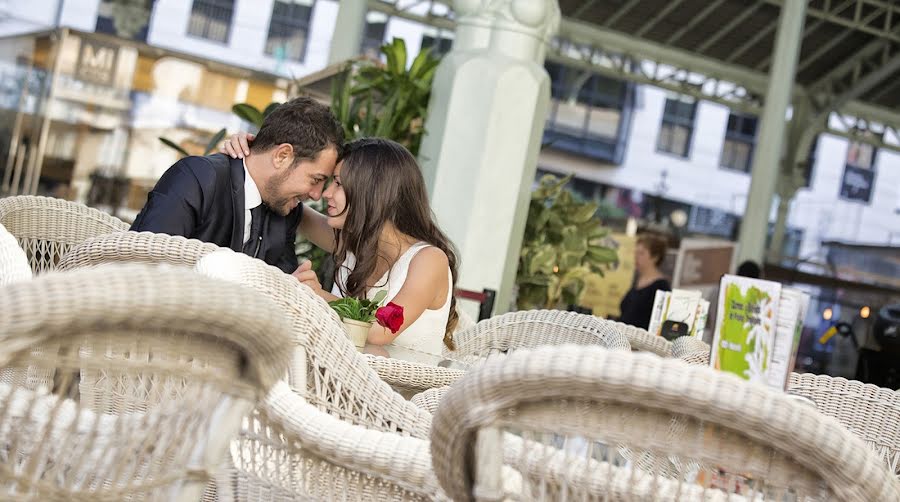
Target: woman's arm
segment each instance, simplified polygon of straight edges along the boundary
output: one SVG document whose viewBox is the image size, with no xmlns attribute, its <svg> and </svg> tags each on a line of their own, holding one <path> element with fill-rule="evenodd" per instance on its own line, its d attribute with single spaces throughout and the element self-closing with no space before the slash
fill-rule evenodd
<svg viewBox="0 0 900 502">
<path fill-rule="evenodd" d="M 304 205 L 302 217 L 298 228 L 299 233 L 305 237 L 315 245 L 320 248 L 332 254 L 335 248 L 335 241 L 334 230 L 328 225 L 326 216 L 309 207 Z"/>
<path fill-rule="evenodd" d="M 376 323 L 371 327 L 367 340 L 369 344 L 385 345 L 390 343 L 421 316 L 424 311 L 430 308 L 439 308 L 444 302 L 450 284 L 448 274 L 448 259 L 444 252 L 434 247 L 429 247 L 419 251 L 411 261 L 405 282 L 398 293 L 391 301 L 396 304 L 403 307 L 404 321 L 397 333 L 392 333 L 387 329 Z M 443 337 L 443 332 L 439 334 Z"/>
</svg>

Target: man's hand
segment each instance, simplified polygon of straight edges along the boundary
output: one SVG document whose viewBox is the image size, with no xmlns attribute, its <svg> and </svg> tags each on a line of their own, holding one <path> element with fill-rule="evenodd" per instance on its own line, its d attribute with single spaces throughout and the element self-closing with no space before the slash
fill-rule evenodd
<svg viewBox="0 0 900 502">
<path fill-rule="evenodd" d="M 250 150 L 249 143 L 255 139 L 255 135 L 244 132 L 240 132 L 231 136 L 225 140 L 219 151 L 234 158 L 240 158 L 242 159 L 250 154 Z"/>
</svg>

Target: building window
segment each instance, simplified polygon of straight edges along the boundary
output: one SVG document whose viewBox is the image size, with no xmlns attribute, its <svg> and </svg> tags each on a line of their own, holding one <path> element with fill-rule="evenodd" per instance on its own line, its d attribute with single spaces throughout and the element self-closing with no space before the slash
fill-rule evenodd
<svg viewBox="0 0 900 502">
<path fill-rule="evenodd" d="M 374 11 L 369 11 L 366 16 L 366 22 L 363 37 L 361 52 L 364 55 L 371 58 L 380 58 L 380 49 L 384 42 L 389 16 L 383 13 Z"/>
<path fill-rule="evenodd" d="M 545 127 L 544 142 L 555 148 L 621 164 L 625 143 L 625 122 L 630 116 L 631 87 L 623 82 L 601 76 L 597 74 L 551 62 L 544 64 L 551 79 L 551 102 L 549 116 Z"/>
<path fill-rule="evenodd" d="M 421 43 L 421 51 L 427 48 L 431 48 L 431 55 L 438 57 L 448 53 L 452 46 L 453 40 L 448 32 L 439 31 L 437 32 L 424 34 Z"/>
<path fill-rule="evenodd" d="M 690 145 L 693 131 L 697 105 L 694 99 L 686 97 L 679 97 L 675 98 L 666 98 L 664 110 L 657 146 L 658 151 L 669 153 L 685 158 L 689 157 Z"/>
<path fill-rule="evenodd" d="M 875 161 L 877 149 L 874 145 L 854 141 L 850 142 L 840 191 L 840 197 L 845 200 L 869 203 L 872 195 L 875 175 Z"/>
<path fill-rule="evenodd" d="M 230 34 L 231 25 L 234 9 L 234 0 L 193 0 L 188 26 L 188 34 L 210 40 L 227 44 Z"/>
<path fill-rule="evenodd" d="M 265 50 L 266 54 L 272 55 L 279 59 L 285 59 L 295 61 L 303 61 L 305 56 L 311 16 L 313 5 L 313 0 L 276 0 L 274 3 Z"/>
<path fill-rule="evenodd" d="M 749 173 L 751 168 L 752 157 L 755 144 L 758 121 L 756 117 L 731 113 L 728 120 L 720 163 L 721 167 Z"/>
</svg>

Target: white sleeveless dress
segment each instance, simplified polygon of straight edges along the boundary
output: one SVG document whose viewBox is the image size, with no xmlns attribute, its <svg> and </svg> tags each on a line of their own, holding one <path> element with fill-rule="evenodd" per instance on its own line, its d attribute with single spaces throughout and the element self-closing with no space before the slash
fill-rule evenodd
<svg viewBox="0 0 900 502">
<path fill-rule="evenodd" d="M 417 351 L 435 355 L 442 355 L 443 340 L 450 309 L 452 288 L 448 288 L 447 297 L 442 307 L 436 310 L 426 309 L 417 320 L 393 340 L 392 345 L 409 348 Z M 410 264 L 417 253 L 432 245 L 422 242 L 418 242 L 410 247 L 397 261 L 385 275 L 367 293 L 367 298 L 372 299 L 379 291 L 387 290 L 387 295 L 383 303 L 385 305 L 392 300 L 400 291 L 406 280 Z M 333 287 L 332 294 L 342 296 L 338 283 L 344 285 L 356 262 L 355 256 L 349 254 L 338 273 L 337 282 Z M 452 285 L 452 274 L 448 266 L 448 284 Z"/>
</svg>

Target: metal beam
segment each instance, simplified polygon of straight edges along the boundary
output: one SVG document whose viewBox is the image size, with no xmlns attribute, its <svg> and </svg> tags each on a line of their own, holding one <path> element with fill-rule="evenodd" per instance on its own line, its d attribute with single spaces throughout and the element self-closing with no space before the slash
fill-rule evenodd
<svg viewBox="0 0 900 502">
<path fill-rule="evenodd" d="M 769 24 L 764 29 L 760 30 L 752 37 L 745 42 L 738 48 L 731 53 L 726 59 L 726 62 L 732 62 L 745 53 L 751 47 L 756 45 L 764 38 L 768 36 L 771 32 L 775 30 L 775 24 Z"/>
<path fill-rule="evenodd" d="M 855 30 L 879 37 L 886 38 L 896 42 L 900 42 L 900 35 L 893 31 L 891 26 L 878 27 L 868 24 L 863 24 L 858 12 L 851 19 L 841 16 L 830 10 L 825 10 L 812 7 L 807 7 L 807 15 L 814 18 L 817 18 Z M 897 19 L 900 14 L 900 6 L 892 3 L 874 0 L 856 0 L 859 6 L 866 5 L 880 9 L 892 19 Z M 789 3 L 799 0 L 764 0 L 765 2 L 773 5 L 784 6 L 786 2 Z M 862 10 L 858 8 L 857 11 Z"/>
<path fill-rule="evenodd" d="M 668 47 L 652 42 L 633 38 L 622 33 L 567 19 L 562 20 L 559 32 L 561 37 L 575 42 L 598 46 L 612 52 L 618 52 L 635 58 L 661 62 L 711 77 L 737 83 L 755 93 L 764 93 L 768 79 L 766 75 L 736 65 L 732 65 L 683 50 Z"/>
<path fill-rule="evenodd" d="M 635 59 L 644 59 L 669 65 L 706 76 L 713 80 L 721 80 L 740 85 L 750 93 L 765 96 L 768 79 L 767 75 L 741 66 L 726 64 L 718 60 L 685 50 L 676 49 L 644 40 L 637 40 L 624 34 L 567 18 L 561 21 L 560 38 L 603 48 L 609 52 L 625 54 Z M 857 101 L 852 101 L 838 108 L 837 112 L 900 128 L 900 112 Z M 422 15 L 400 10 L 390 4 L 376 0 L 368 0 L 369 9 L 397 17 L 448 30 L 455 30 L 456 23 L 449 18 L 430 15 Z M 692 95 L 675 87 L 645 78 L 640 78 L 633 71 L 629 76 L 620 72 L 613 74 L 609 69 L 579 60 L 580 64 L 591 65 L 600 72 L 618 78 L 629 78 L 634 81 Z M 726 32 L 742 22 L 764 2 L 756 2 L 730 21 L 720 32 Z M 794 99 L 807 99 L 807 93 L 817 97 L 819 92 L 810 92 L 797 85 L 794 91 Z M 721 103 L 727 106 L 740 106 L 744 108 L 753 108 L 746 105 L 737 105 L 730 101 L 704 96 L 694 95 L 699 98 Z M 765 2 L 781 5 L 781 0 Z M 715 39 L 711 38 L 706 41 L 715 43 Z M 567 57 L 568 62 L 578 61 Z M 557 60 L 566 56 L 556 55 Z"/>
<path fill-rule="evenodd" d="M 728 33 L 741 24 L 761 7 L 762 3 L 756 2 L 751 5 L 746 7 L 743 11 L 732 19 L 732 20 L 710 37 L 708 37 L 706 41 L 695 49 L 695 52 L 699 53 L 703 53 L 721 39 L 721 37 Z"/>
<path fill-rule="evenodd" d="M 884 49 L 890 42 L 884 39 L 877 39 L 870 42 L 865 46 L 857 51 L 854 55 L 829 71 L 808 87 L 813 92 L 817 92 L 823 90 L 829 82 L 842 78 L 859 66 L 864 60 L 876 54 Z"/>
<path fill-rule="evenodd" d="M 707 4 L 705 8 L 691 18 L 691 20 L 675 32 L 665 41 L 665 45 L 671 45 L 700 22 L 710 15 L 714 11 L 720 7 L 726 0 L 715 0 Z"/>
<path fill-rule="evenodd" d="M 625 15 L 631 10 L 638 4 L 640 0 L 630 0 L 627 4 L 621 7 L 614 13 L 608 18 L 604 21 L 603 26 L 608 27 L 612 25 Z"/>
<path fill-rule="evenodd" d="M 900 53 L 893 56 L 890 60 L 876 70 L 864 76 L 854 83 L 851 88 L 839 95 L 834 97 L 832 101 L 828 103 L 828 110 L 839 108 L 845 103 L 860 97 L 900 69 Z"/>
<path fill-rule="evenodd" d="M 815 31 L 825 24 L 825 20 L 821 19 L 817 19 L 814 23 L 809 24 L 804 30 L 802 41 L 804 40 Z M 771 62 L 772 56 L 771 54 L 762 61 L 754 68 L 763 72 Z M 856 2 L 856 0 L 845 0 L 837 9 L 838 12 L 842 11 Z M 805 67 L 801 53 L 800 65 L 798 67 L 797 74 Z M 850 32 L 849 30 L 845 30 L 842 35 L 847 36 Z M 839 37 L 833 37 L 834 40 Z M 833 40 L 829 40 L 830 43 Z"/>
<path fill-rule="evenodd" d="M 648 21 L 638 30 L 633 34 L 637 37 L 642 37 L 662 19 L 680 6 L 684 0 L 669 0 L 668 4 Z"/>
</svg>

